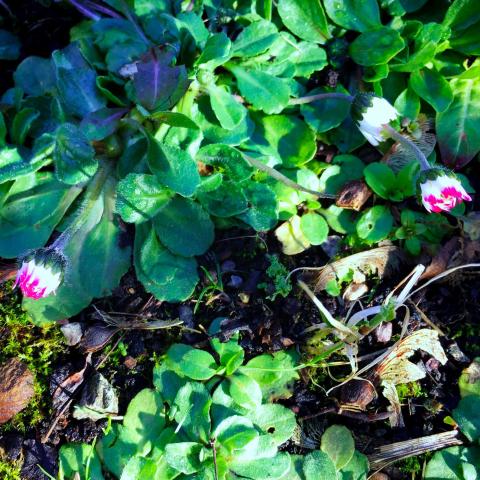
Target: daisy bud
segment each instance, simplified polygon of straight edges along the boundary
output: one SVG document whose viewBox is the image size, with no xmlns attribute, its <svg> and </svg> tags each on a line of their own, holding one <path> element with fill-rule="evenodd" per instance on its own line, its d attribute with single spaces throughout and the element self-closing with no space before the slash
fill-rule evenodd
<svg viewBox="0 0 480 480">
<path fill-rule="evenodd" d="M 375 146 L 382 142 L 389 136 L 384 127 L 384 125 L 396 120 L 399 116 L 398 111 L 385 99 L 372 94 L 360 93 L 355 96 L 352 107 L 352 115 L 359 129 L 369 143 Z"/>
<path fill-rule="evenodd" d="M 55 292 L 61 283 L 63 279 L 66 263 L 65 257 L 59 250 L 51 248 L 41 248 L 30 253 L 22 258 L 22 263 L 17 273 L 16 279 L 14 287 L 19 286 L 24 296 L 35 299 L 43 298 Z"/>
<path fill-rule="evenodd" d="M 422 202 L 424 206 L 429 213 L 433 212 L 437 213 L 443 211 L 449 211 L 458 204 L 464 201 L 472 201 L 471 197 L 465 190 L 456 176 L 452 173 L 440 168 L 432 168 L 422 172 L 418 181 Z"/>
</svg>

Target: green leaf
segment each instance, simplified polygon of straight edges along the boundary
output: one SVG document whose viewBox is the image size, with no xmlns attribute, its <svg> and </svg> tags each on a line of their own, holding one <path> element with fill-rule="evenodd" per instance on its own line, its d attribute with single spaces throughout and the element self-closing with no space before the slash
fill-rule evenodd
<svg viewBox="0 0 480 480">
<path fill-rule="evenodd" d="M 219 356 L 220 364 L 225 367 L 225 371 L 226 375 L 230 375 L 242 365 L 244 358 L 244 350 L 238 343 L 238 338 L 233 337 L 233 338 L 225 342 L 220 341 L 220 339 L 215 337 L 210 340 L 212 347 Z M 208 333 L 214 333 L 210 329 Z"/>
<path fill-rule="evenodd" d="M 312 245 L 319 245 L 325 242 L 327 238 L 328 234 L 329 228 L 327 223 L 323 217 L 313 212 L 311 212 L 302 216 L 300 220 L 300 227 L 305 236 Z"/>
<path fill-rule="evenodd" d="M 256 146 L 264 155 L 271 155 L 286 168 L 292 168 L 304 165 L 313 159 L 317 150 L 315 134 L 313 130 L 297 117 L 292 115 L 272 115 L 262 117 L 257 120 L 255 133 L 252 139 L 257 144 Z"/>
<path fill-rule="evenodd" d="M 20 55 L 21 43 L 18 37 L 14 35 L 8 31 L 0 29 L 0 60 L 17 60 Z"/>
<path fill-rule="evenodd" d="M 166 402 L 171 406 L 180 388 L 187 383 L 187 379 L 178 375 L 167 366 L 164 361 L 161 363 L 156 363 L 153 372 L 153 383 L 155 387 L 160 393 Z"/>
<path fill-rule="evenodd" d="M 460 394 L 462 398 L 471 395 L 475 395 L 480 397 L 480 357 L 476 357 L 473 361 L 467 368 L 463 370 L 458 382 L 459 384 Z"/>
<path fill-rule="evenodd" d="M 198 65 L 205 65 L 209 68 L 213 69 L 225 63 L 230 59 L 231 53 L 231 42 L 227 35 L 223 32 L 213 34 L 209 37 L 201 54 L 195 63 Z"/>
<path fill-rule="evenodd" d="M 201 444 L 193 442 L 182 442 L 180 443 L 171 443 L 165 446 L 165 457 L 168 464 L 176 470 L 187 475 L 197 472 L 201 467 L 201 462 L 199 457 L 200 453 L 203 448 Z"/>
<path fill-rule="evenodd" d="M 249 205 L 247 211 L 240 214 L 238 217 L 257 231 L 266 231 L 272 228 L 277 221 L 278 217 L 277 209 L 278 209 L 276 197 L 273 191 L 267 185 L 255 182 L 249 182 L 243 187 L 242 192 L 245 196 Z"/>
<path fill-rule="evenodd" d="M 248 418 L 236 415 L 234 415 L 223 420 L 215 429 L 213 433 L 213 436 L 221 446 L 225 448 L 230 452 L 243 448 L 258 437 L 258 433 L 253 424 Z"/>
<path fill-rule="evenodd" d="M 131 223 L 141 223 L 151 219 L 163 208 L 168 204 L 173 195 L 171 191 L 160 185 L 155 175 L 130 173 L 118 183 L 117 190 L 115 211 L 121 216 L 124 221 Z"/>
<path fill-rule="evenodd" d="M 377 2 L 377 0 L 365 0 L 360 3 L 354 0 L 325 0 L 324 4 L 327 15 L 338 25 L 348 30 L 354 30 L 360 32 L 364 32 L 375 28 L 381 26 L 380 13 Z"/>
<path fill-rule="evenodd" d="M 325 132 L 340 125 L 349 114 L 351 106 L 350 102 L 337 98 L 328 98 L 301 105 L 300 110 L 307 123 L 315 130 L 320 133 Z M 319 93 L 327 93 L 327 90 L 323 89 L 316 89 L 311 92 L 312 95 Z"/>
<path fill-rule="evenodd" d="M 211 191 L 200 192 L 197 194 L 197 198 L 208 213 L 215 216 L 225 218 L 241 214 L 248 209 L 248 205 L 247 200 L 242 191 L 242 187 L 236 182 L 229 182 L 223 181 L 219 187 Z M 218 173 L 215 175 L 222 175 Z"/>
<path fill-rule="evenodd" d="M 235 128 L 243 121 L 247 114 L 246 108 L 240 103 L 228 92 L 222 88 L 212 84 L 208 89 L 211 106 L 221 126 L 227 130 L 231 130 Z"/>
<path fill-rule="evenodd" d="M 326 16 L 321 4 L 319 0 L 279 0 L 278 5 L 278 12 L 285 26 L 293 33 L 302 39 L 322 44 L 331 36 L 329 32 Z"/>
<path fill-rule="evenodd" d="M 357 221 L 356 230 L 359 237 L 370 243 L 376 243 L 388 237 L 393 225 L 393 217 L 388 207 L 382 205 L 378 205 L 366 210 Z"/>
<path fill-rule="evenodd" d="M 197 130 L 199 129 L 198 125 L 192 120 L 187 116 L 181 113 L 177 112 L 166 111 L 160 110 L 156 110 L 150 114 L 150 117 L 162 123 L 175 127 L 185 128 Z"/>
<path fill-rule="evenodd" d="M 331 194 L 336 195 L 345 184 L 353 180 L 357 180 L 363 178 L 363 172 L 365 167 L 362 161 L 357 157 L 353 155 L 336 155 L 333 160 L 332 165 L 328 166 L 322 173 L 320 177 L 320 184 L 318 190 Z"/>
<path fill-rule="evenodd" d="M 247 413 L 249 419 L 266 434 L 270 436 L 278 447 L 279 446 L 288 441 L 292 436 L 297 426 L 295 415 L 290 409 L 278 404 L 264 404 Z"/>
<path fill-rule="evenodd" d="M 101 464 L 94 446 L 83 443 L 78 444 L 69 444 L 61 446 L 59 453 L 59 476 L 60 480 L 73 479 L 77 471 L 81 478 L 86 478 L 86 466 L 88 465 L 89 480 L 104 480 L 104 476 L 102 474 Z"/>
<path fill-rule="evenodd" d="M 449 107 L 453 100 L 453 93 L 450 85 L 440 73 L 433 69 L 423 69 L 412 72 L 409 81 L 410 86 L 418 95 L 432 106 L 439 113 L 444 111 Z"/>
<path fill-rule="evenodd" d="M 449 107 L 444 111 L 437 114 L 436 122 L 437 136 L 443 162 L 450 168 L 460 168 L 468 163 L 480 150 L 480 137 L 478 133 L 480 130 L 480 77 L 475 79 L 452 79 L 450 83 L 453 94 L 453 100 Z"/>
<path fill-rule="evenodd" d="M 480 464 L 480 447 L 463 447 L 455 446 L 436 452 L 428 463 L 425 471 L 424 480 L 463 480 L 479 478 L 480 472 L 479 466 Z M 464 473 L 466 467 L 472 467 L 473 474 L 465 477 Z"/>
<path fill-rule="evenodd" d="M 71 44 L 63 50 L 58 50 L 53 52 L 52 57 L 55 69 L 56 84 L 61 101 L 64 108 L 68 113 L 80 117 L 104 107 L 106 103 L 105 98 L 102 97 L 96 85 L 96 76 L 95 72 L 87 63 L 75 44 Z"/>
<path fill-rule="evenodd" d="M 242 407 L 250 410 L 258 408 L 261 404 L 262 400 L 262 392 L 257 382 L 252 378 L 238 372 L 229 378 L 230 384 L 230 395 L 234 398 L 236 403 Z"/>
<path fill-rule="evenodd" d="M 177 196 L 170 200 L 168 204 L 158 212 L 153 220 L 153 225 L 156 232 L 161 241 L 172 253 L 188 257 L 204 254 L 213 242 L 214 238 L 214 226 L 209 216 L 199 203 Z"/>
<path fill-rule="evenodd" d="M 198 281 L 197 262 L 192 258 L 186 258 L 174 255 L 160 243 L 153 229 L 149 223 L 137 225 L 135 238 L 134 259 L 136 274 L 148 292 L 153 294 L 157 299 L 172 302 L 177 302 L 185 300 L 192 294 Z"/>
<path fill-rule="evenodd" d="M 240 151 L 227 145 L 221 144 L 209 144 L 200 148 L 196 156 L 196 160 L 215 168 L 228 176 L 228 179 L 238 182 L 248 179 L 252 174 L 253 170 Z"/>
<path fill-rule="evenodd" d="M 453 411 L 452 416 L 457 423 L 461 431 L 470 441 L 474 442 L 480 438 L 480 420 L 478 413 L 480 406 L 480 397 L 474 395 L 470 395 L 461 399 L 457 407 Z"/>
<path fill-rule="evenodd" d="M 19 87 L 28 95 L 40 96 L 54 91 L 56 80 L 52 60 L 34 56 L 30 56 L 23 60 L 18 66 L 14 74 L 15 85 Z"/>
<path fill-rule="evenodd" d="M 56 175 L 59 180 L 67 184 L 72 185 L 88 181 L 96 173 L 98 166 L 98 162 L 95 157 L 95 151 L 79 128 L 73 124 L 69 123 L 65 123 L 59 127 L 55 133 L 55 147 L 53 153 Z"/>
<path fill-rule="evenodd" d="M 295 214 L 289 220 L 278 227 L 275 231 L 275 235 L 280 243 L 282 244 L 282 252 L 287 255 L 295 255 L 301 253 L 310 247 L 311 245 L 306 235 L 301 227 L 301 217 Z"/>
<path fill-rule="evenodd" d="M 266 51 L 278 38 L 278 33 L 277 29 L 273 23 L 265 20 L 260 20 L 250 24 L 250 25 L 243 29 L 233 43 L 232 53 L 232 57 L 252 57 L 260 54 Z"/>
<path fill-rule="evenodd" d="M 273 401 L 280 398 L 290 398 L 291 392 L 289 388 L 298 377 L 298 373 L 295 369 L 295 361 L 292 353 L 281 351 L 272 355 L 268 354 L 260 355 L 251 359 L 245 366 L 240 368 L 239 371 L 253 378 L 261 386 L 264 401 Z"/>
<path fill-rule="evenodd" d="M 389 199 L 398 192 L 397 189 L 398 187 L 395 174 L 389 166 L 385 164 L 377 162 L 374 162 L 366 166 L 364 170 L 365 179 L 368 185 L 376 194 L 385 199 Z"/>
<path fill-rule="evenodd" d="M 353 456 L 355 451 L 355 446 L 353 438 L 350 432 L 346 427 L 338 425 L 333 425 L 326 430 L 322 436 L 321 443 L 321 450 L 328 455 L 334 464 L 337 471 L 342 469 L 349 463 Z"/>
<path fill-rule="evenodd" d="M 394 106 L 403 118 L 405 117 L 411 120 L 416 120 L 420 112 L 420 101 L 419 97 L 415 91 L 411 88 L 407 88 L 399 95 L 395 101 Z"/>
<path fill-rule="evenodd" d="M 349 50 L 353 60 L 358 64 L 364 66 L 371 66 L 385 64 L 389 62 L 394 57 L 405 47 L 404 41 L 398 32 L 388 27 L 380 27 L 361 34 L 351 44 Z M 371 48 L 373 44 L 376 48 Z"/>
<path fill-rule="evenodd" d="M 242 462 L 234 459 L 229 466 L 232 471 L 238 476 L 243 477 L 250 478 L 254 480 L 267 480 L 280 479 L 290 470 L 291 464 L 290 456 L 286 453 L 278 453 L 276 456 L 268 458 L 258 458 L 255 460 Z"/>
<path fill-rule="evenodd" d="M 22 180 L 18 180 L 10 190 L 9 195 L 0 210 L 0 256 L 4 258 L 14 258 L 30 250 L 41 247 L 44 245 L 67 210 L 80 192 L 79 188 L 66 186 L 53 178 L 52 174 L 36 174 L 32 176 L 32 184 L 27 185 L 25 189 L 20 188 Z"/>
<path fill-rule="evenodd" d="M 104 210 L 101 220 L 91 231 L 86 238 L 79 257 L 79 274 L 84 290 L 92 297 L 103 297 L 109 295 L 119 283 L 121 278 L 127 271 L 131 264 L 131 249 L 129 245 L 122 242 L 123 230 L 114 214 L 114 185 L 110 178 L 105 187 L 105 201 Z"/>
<path fill-rule="evenodd" d="M 355 450 L 354 454 L 348 464 L 339 472 L 337 472 L 337 476 L 339 480 L 367 480 L 367 476 L 369 471 L 369 463 L 367 457 Z"/>
<path fill-rule="evenodd" d="M 80 125 L 82 132 L 89 141 L 100 141 L 113 134 L 119 126 L 121 117 L 129 111 L 123 108 L 103 108 L 99 110 L 86 115 L 83 119 Z"/>
<path fill-rule="evenodd" d="M 156 473 L 157 469 L 156 464 L 151 459 L 147 459 L 139 457 L 132 457 L 128 462 L 125 467 L 119 480 L 136 480 L 140 478 L 153 478 Z"/>
<path fill-rule="evenodd" d="M 212 355 L 205 351 L 182 344 L 174 344 L 168 349 L 166 360 L 166 364 L 168 367 L 179 375 L 185 376 L 194 380 L 206 380 L 215 375 L 218 367 Z"/>
<path fill-rule="evenodd" d="M 344 209 L 335 205 L 332 205 L 326 209 L 322 209 L 318 212 L 324 216 L 331 229 L 341 234 L 352 233 L 355 231 L 355 226 L 354 215 L 352 211 Z"/>
<path fill-rule="evenodd" d="M 266 113 L 271 114 L 281 112 L 288 104 L 290 96 L 290 89 L 287 83 L 281 79 L 260 71 L 254 70 L 250 70 L 237 66 L 231 66 L 230 69 L 236 78 L 241 95 L 256 109 L 262 110 Z"/>
<path fill-rule="evenodd" d="M 32 108 L 24 108 L 17 113 L 14 118 L 12 124 L 11 133 L 12 142 L 18 145 L 23 145 L 25 141 L 33 122 L 39 117 L 40 113 L 36 110 Z"/>
<path fill-rule="evenodd" d="M 288 58 L 290 61 L 294 62 L 295 70 L 295 76 L 300 77 L 309 77 L 312 73 L 321 71 L 325 67 L 328 65 L 327 56 L 325 50 L 316 44 L 307 42 L 300 42 L 298 46 Z"/>
<path fill-rule="evenodd" d="M 212 401 L 212 399 L 206 387 L 202 384 L 198 382 L 189 382 L 180 388 L 175 398 L 172 409 L 175 413 L 174 417 L 176 422 L 191 440 L 198 440 L 204 443 L 208 443 L 210 439 L 210 435 L 211 425 L 209 412 Z M 196 360 L 191 354 L 189 359 L 184 357 L 182 361 Z M 170 348 L 169 353 L 172 353 Z M 203 352 L 199 349 L 198 352 Z"/>
<path fill-rule="evenodd" d="M 138 451 L 142 451 L 145 445 L 149 446 L 159 436 L 165 425 L 165 421 L 163 400 L 160 394 L 156 391 L 152 389 L 142 389 L 130 402 L 123 420 L 124 429 L 121 436 L 128 439 L 129 443 L 136 445 Z"/>
<path fill-rule="evenodd" d="M 150 110 L 168 110 L 174 106 L 185 93 L 189 85 L 185 66 L 171 66 L 173 54 L 170 50 L 163 51 L 157 47 L 142 57 L 140 61 L 136 63 L 136 71 L 131 82 L 131 91 L 130 95 L 133 101 L 139 103 L 144 107 Z"/>
<path fill-rule="evenodd" d="M 327 480 L 336 479 L 337 477 L 335 465 L 327 454 L 321 451 L 315 451 L 308 454 L 304 457 L 303 472 L 306 480 Z"/>
<path fill-rule="evenodd" d="M 157 177 L 160 183 L 170 188 L 181 195 L 187 197 L 192 196 L 201 180 L 198 172 L 196 163 L 188 153 L 179 147 L 162 143 L 149 136 L 148 139 L 148 151 L 147 155 L 149 168 Z"/>
</svg>

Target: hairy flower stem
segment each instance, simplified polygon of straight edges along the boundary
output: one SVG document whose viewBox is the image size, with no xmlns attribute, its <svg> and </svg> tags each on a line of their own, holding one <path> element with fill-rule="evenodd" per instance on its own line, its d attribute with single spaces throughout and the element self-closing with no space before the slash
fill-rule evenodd
<svg viewBox="0 0 480 480">
<path fill-rule="evenodd" d="M 57 250 L 63 250 L 65 246 L 76 232 L 81 228 L 89 214 L 93 206 L 101 194 L 106 181 L 112 169 L 112 163 L 104 161 L 100 163 L 99 167 L 95 175 L 89 184 L 85 193 L 83 201 L 77 213 L 76 217 L 72 222 L 56 240 L 52 243 L 51 248 Z"/>
<path fill-rule="evenodd" d="M 406 137 L 401 134 L 391 126 L 385 123 L 384 128 L 394 140 L 398 141 L 402 146 L 411 151 L 419 163 L 422 171 L 428 170 L 432 168 L 426 157 L 422 151 L 410 140 Z"/>
<path fill-rule="evenodd" d="M 328 194 L 306 188 L 295 182 L 290 179 L 278 171 L 273 168 L 266 165 L 260 161 L 245 154 L 244 157 L 251 165 L 260 170 L 266 173 L 273 178 L 296 190 L 299 190 L 316 196 L 320 198 L 329 198 L 333 199 L 336 198 L 335 195 Z"/>
<path fill-rule="evenodd" d="M 354 99 L 354 97 L 350 95 L 342 93 L 336 92 L 329 93 L 322 93 L 314 95 L 297 98 L 294 98 L 289 101 L 289 105 L 298 105 L 310 103 L 318 100 L 331 99 L 342 99 L 351 103 Z"/>
</svg>

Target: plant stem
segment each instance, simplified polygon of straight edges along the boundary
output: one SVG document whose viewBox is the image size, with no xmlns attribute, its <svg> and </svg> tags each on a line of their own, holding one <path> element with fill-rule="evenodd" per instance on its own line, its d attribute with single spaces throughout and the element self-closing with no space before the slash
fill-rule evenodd
<svg viewBox="0 0 480 480">
<path fill-rule="evenodd" d="M 95 175 L 89 184 L 82 203 L 76 217 L 73 221 L 55 241 L 51 246 L 52 249 L 63 250 L 66 244 L 71 238 L 81 227 L 90 213 L 91 208 L 98 199 L 102 192 L 104 184 L 112 170 L 112 166 L 111 162 L 102 162 L 100 165 Z"/>
<path fill-rule="evenodd" d="M 383 127 L 390 135 L 393 139 L 399 142 L 402 146 L 411 151 L 418 161 L 422 170 L 428 170 L 432 168 L 425 155 L 413 142 L 386 123 Z"/>
<path fill-rule="evenodd" d="M 260 161 L 256 159 L 244 154 L 245 159 L 253 166 L 258 169 L 266 173 L 273 178 L 294 189 L 302 191 L 316 196 L 320 198 L 328 198 L 332 199 L 336 198 L 335 195 L 328 194 L 306 188 L 295 182 L 273 168 L 266 165 Z"/>
<path fill-rule="evenodd" d="M 310 103 L 318 100 L 331 99 L 342 99 L 349 102 L 353 101 L 354 97 L 350 95 L 338 92 L 332 92 L 330 93 L 322 93 L 314 95 L 297 98 L 294 98 L 289 101 L 289 105 L 298 105 Z"/>
</svg>

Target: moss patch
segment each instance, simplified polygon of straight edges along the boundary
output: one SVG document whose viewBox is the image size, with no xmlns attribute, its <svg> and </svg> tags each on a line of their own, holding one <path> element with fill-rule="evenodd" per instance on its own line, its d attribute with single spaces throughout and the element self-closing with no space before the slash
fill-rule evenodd
<svg viewBox="0 0 480 480">
<path fill-rule="evenodd" d="M 34 397 L 27 408 L 15 416 L 12 421 L 2 426 L 0 431 L 7 431 L 13 428 L 23 431 L 36 424 L 48 413 L 50 408 L 49 377 L 53 369 L 53 365 L 61 352 L 65 351 L 64 337 L 56 324 L 41 328 L 33 325 L 26 313 L 22 310 L 19 297 L 12 290 L 11 284 L 0 285 L 0 364 L 11 357 L 17 357 L 26 363 L 35 376 Z"/>
</svg>

